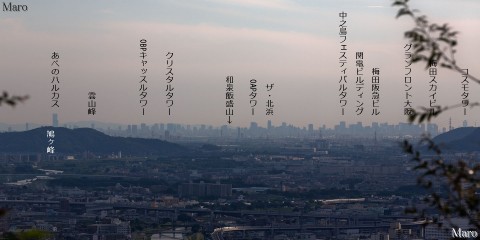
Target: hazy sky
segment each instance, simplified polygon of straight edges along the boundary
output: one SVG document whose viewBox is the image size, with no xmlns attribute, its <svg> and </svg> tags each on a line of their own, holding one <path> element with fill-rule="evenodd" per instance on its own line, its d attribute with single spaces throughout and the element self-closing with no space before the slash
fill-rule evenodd
<svg viewBox="0 0 480 240">
<path fill-rule="evenodd" d="M 50 123 L 52 113 L 57 112 L 61 122 L 92 120 L 127 124 L 175 122 L 189 124 L 225 125 L 225 76 L 234 75 L 234 109 L 233 126 L 248 126 L 252 120 L 264 125 L 269 118 L 276 126 L 284 122 L 302 126 L 312 122 L 317 127 L 324 124 L 330 127 L 340 121 L 355 122 L 404 122 L 403 105 L 405 100 L 404 71 L 404 31 L 414 26 L 410 18 L 395 19 L 397 9 L 390 6 L 391 0 L 145 0 L 141 1 L 89 0 L 78 1 L 56 0 L 33 1 L 12 1 L 12 4 L 28 4 L 28 12 L 0 12 L 0 89 L 17 95 L 28 94 L 30 99 L 14 108 L 4 106 L 0 107 L 0 122 L 13 123 Z M 479 76 L 480 2 L 473 0 L 412 0 L 412 5 L 438 23 L 447 22 L 460 32 L 457 61 L 474 75 Z M 367 83 L 371 78 L 370 72 L 373 67 L 380 67 L 380 116 L 372 116 L 370 83 L 364 89 L 364 113 L 358 117 L 355 113 L 356 96 L 354 58 L 357 51 L 364 51 L 365 77 Z M 348 83 L 346 116 L 341 115 L 339 99 L 339 12 L 347 12 Z M 439 68 L 437 100 L 442 106 L 461 102 L 461 75 Z M 414 68 L 413 106 L 428 106 L 429 78 L 422 65 Z M 139 91 L 141 70 L 139 40 L 145 38 L 148 42 L 147 58 L 148 102 L 145 116 L 141 115 Z M 51 55 L 54 51 L 60 54 L 59 108 L 51 108 Z M 174 95 L 173 115 L 168 117 L 166 103 L 166 55 L 173 51 Z M 461 108 L 442 114 L 436 122 L 444 126 L 450 116 L 456 126 L 466 119 L 472 126 L 479 118 L 480 108 L 472 109 L 464 118 Z M 249 101 L 249 81 L 252 77 L 259 82 L 256 115 L 251 116 Z M 91 90 L 97 93 L 97 115 L 87 115 L 88 94 Z M 480 86 L 472 82 L 470 86 L 470 102 L 480 101 Z M 267 93 L 275 104 L 273 116 L 265 116 Z M 275 87 L 268 94 L 265 85 L 272 83 Z"/>
</svg>

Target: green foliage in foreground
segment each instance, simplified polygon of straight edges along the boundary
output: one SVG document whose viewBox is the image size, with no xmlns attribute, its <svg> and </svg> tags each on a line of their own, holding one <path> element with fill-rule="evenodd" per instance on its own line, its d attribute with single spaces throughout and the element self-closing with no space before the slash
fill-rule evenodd
<svg viewBox="0 0 480 240">
<path fill-rule="evenodd" d="M 14 233 L 10 232 L 4 233 L 1 239 L 10 240 L 39 240 L 48 239 L 50 236 L 50 234 L 46 232 L 38 230 L 29 230 L 29 231 Z"/>
</svg>

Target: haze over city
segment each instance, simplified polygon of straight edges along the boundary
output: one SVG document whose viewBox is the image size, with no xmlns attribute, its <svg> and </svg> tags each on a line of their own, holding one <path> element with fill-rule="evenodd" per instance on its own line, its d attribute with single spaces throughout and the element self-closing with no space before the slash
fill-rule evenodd
<svg viewBox="0 0 480 240">
<path fill-rule="evenodd" d="M 0 239 L 119 240 L 151 239 L 244 240 L 410 239 L 443 240 L 460 237 L 477 237 L 480 226 L 479 196 L 480 96 L 479 48 L 480 2 L 472 0 L 147 0 L 140 1 L 75 0 L 18 1 L 0 3 L 0 186 Z M 434 56 L 416 63 L 418 46 L 456 58 L 450 71 Z M 420 109 L 431 110 L 442 109 L 439 117 L 409 114 Z M 415 24 L 408 13 L 427 14 L 429 23 L 417 17 Z M 407 115 L 419 117 L 410 123 Z M 446 112 L 440 107 L 454 106 Z"/>
<path fill-rule="evenodd" d="M 403 115 L 404 95 L 404 31 L 414 26 L 410 18 L 395 19 L 397 9 L 391 6 L 391 1 L 370 0 L 360 1 L 294 1 L 282 0 L 260 1 L 146 1 L 136 2 L 116 1 L 21 1 L 29 6 L 28 12 L 2 12 L 0 16 L 0 34 L 4 37 L 0 46 L 2 89 L 17 95 L 29 94 L 30 99 L 14 108 L 0 107 L 1 122 L 49 124 L 52 113 L 57 112 L 62 122 L 90 120 L 128 124 L 171 122 L 186 124 L 210 124 L 219 126 L 227 123 L 225 112 L 225 76 L 234 76 L 234 113 L 232 126 L 248 127 L 251 121 L 263 123 L 270 119 L 276 126 L 284 122 L 303 127 L 310 123 L 332 127 L 340 121 L 355 123 L 388 122 L 392 123 L 405 122 L 407 118 Z M 445 1 L 412 2 L 412 6 L 419 9 L 432 20 L 441 23 L 447 22 L 459 32 L 457 62 L 478 76 L 479 62 L 476 58 L 480 53 L 475 44 L 480 35 L 478 14 L 480 3 L 473 1 Z M 348 85 L 348 102 L 345 115 L 341 115 L 339 100 L 340 67 L 338 61 L 340 48 L 339 29 L 339 12 L 347 12 Z M 438 105 L 450 105 L 461 102 L 461 75 L 439 67 L 437 99 Z M 358 50 L 364 52 L 365 76 L 367 84 L 365 88 L 365 111 L 360 117 L 355 114 L 355 54 Z M 148 103 L 143 117 L 139 102 L 139 77 L 141 68 L 139 42 L 142 38 L 148 40 Z M 413 107 L 428 106 L 428 73 L 421 64 L 413 67 Z M 60 54 L 59 108 L 51 108 L 51 55 L 54 51 Z M 172 114 L 168 116 L 165 92 L 166 55 L 169 51 L 173 53 L 174 92 Z M 480 110 L 473 108 L 464 117 L 462 109 L 451 110 L 433 122 L 447 127 L 449 118 L 458 126 L 466 119 L 473 126 Z M 372 117 L 370 84 L 371 68 L 380 67 L 380 115 Z M 258 80 L 258 100 L 256 114 L 252 117 L 249 101 L 249 79 Z M 97 114 L 87 115 L 88 92 L 97 93 Z M 480 101 L 480 96 L 475 94 L 480 88 L 477 84 L 470 83 L 470 102 Z M 267 93 L 274 103 L 274 115 L 265 116 Z M 266 84 L 274 84 L 273 91 L 266 93 Z"/>
</svg>

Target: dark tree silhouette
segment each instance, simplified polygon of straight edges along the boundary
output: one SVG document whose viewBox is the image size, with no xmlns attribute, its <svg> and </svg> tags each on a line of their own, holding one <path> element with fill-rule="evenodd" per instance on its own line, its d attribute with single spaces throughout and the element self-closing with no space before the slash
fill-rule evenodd
<svg viewBox="0 0 480 240">
<path fill-rule="evenodd" d="M 409 0 L 395 0 L 392 5 L 399 7 L 397 18 L 404 16 L 409 16 L 414 21 L 415 25 L 412 29 L 404 33 L 405 38 L 409 39 L 412 44 L 413 51 L 411 60 L 413 63 L 424 62 L 426 69 L 430 66 L 435 63 L 442 67 L 467 75 L 470 80 L 480 84 L 480 79 L 467 72 L 459 66 L 455 58 L 457 42 L 456 36 L 459 32 L 455 31 L 446 23 L 443 24 L 431 23 L 425 15 L 419 15 L 419 10 L 410 8 L 408 4 Z M 449 109 L 460 107 L 463 105 L 461 104 L 439 107 L 433 112 L 426 108 L 422 108 L 413 112 L 409 117 L 410 122 L 418 121 L 420 123 L 424 121 L 428 121 L 432 118 Z M 472 108 L 480 105 L 477 101 L 468 105 Z"/>
<path fill-rule="evenodd" d="M 23 102 L 29 98 L 29 96 L 28 95 L 22 96 L 9 96 L 8 92 L 4 91 L 2 95 L 0 97 L 0 106 L 4 103 L 13 107 L 17 104 Z"/>
<path fill-rule="evenodd" d="M 453 227 L 450 217 L 460 217 L 467 218 L 473 226 L 480 230 L 480 198 L 476 193 L 480 188 L 480 164 L 476 163 L 470 164 L 464 159 L 459 159 L 454 162 L 447 162 L 442 155 L 442 149 L 428 136 L 424 136 L 418 145 L 414 145 L 405 140 L 402 147 L 406 153 L 411 154 L 413 159 L 416 163 L 414 170 L 419 173 L 418 184 L 428 190 L 430 194 L 424 200 L 431 206 L 437 209 Z M 434 61 L 442 67 L 466 75 L 476 83 L 480 84 L 480 80 L 469 73 L 465 73 L 455 59 L 457 41 L 456 37 L 458 33 L 446 24 L 430 23 L 425 15 L 418 15 L 419 11 L 411 8 L 408 4 L 408 0 L 395 0 L 392 5 L 400 8 L 396 17 L 409 16 L 414 20 L 415 25 L 413 29 L 405 32 L 405 36 L 412 44 L 413 49 L 412 62 L 425 63 L 427 69 Z M 459 104 L 441 107 L 432 112 L 425 108 L 422 108 L 409 117 L 410 123 L 428 121 L 449 109 L 462 106 Z M 434 157 L 423 158 L 418 149 L 425 146 L 434 153 Z M 424 211 L 420 212 L 413 206 L 406 212 L 419 213 L 421 217 L 426 217 Z M 477 107 L 480 103 L 471 103 L 470 107 Z M 435 222 L 439 219 L 431 219 Z"/>
</svg>

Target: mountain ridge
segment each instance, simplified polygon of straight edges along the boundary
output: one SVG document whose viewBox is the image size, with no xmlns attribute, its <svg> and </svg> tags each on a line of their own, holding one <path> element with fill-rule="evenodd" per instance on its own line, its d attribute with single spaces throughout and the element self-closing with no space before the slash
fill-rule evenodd
<svg viewBox="0 0 480 240">
<path fill-rule="evenodd" d="M 443 149 L 447 150 L 458 151 L 480 151 L 480 128 L 476 127 L 460 127 L 462 128 L 457 128 L 447 132 L 439 135 L 433 138 L 433 141 Z"/>
<path fill-rule="evenodd" d="M 89 152 L 97 154 L 108 154 L 122 152 L 123 154 L 138 155 L 150 155 L 177 154 L 185 151 L 185 148 L 177 144 L 157 139 L 152 139 L 125 137 L 116 137 L 110 136 L 90 128 L 83 128 L 71 129 L 60 127 L 42 127 L 22 132 L 12 132 L 0 133 L 0 152 L 25 152 L 46 153 L 46 150 L 49 145 L 55 147 L 55 153 L 67 154 Z M 54 133 L 54 138 L 48 138 L 46 132 L 53 129 Z M 54 141 L 50 144 L 49 139 Z"/>
</svg>

